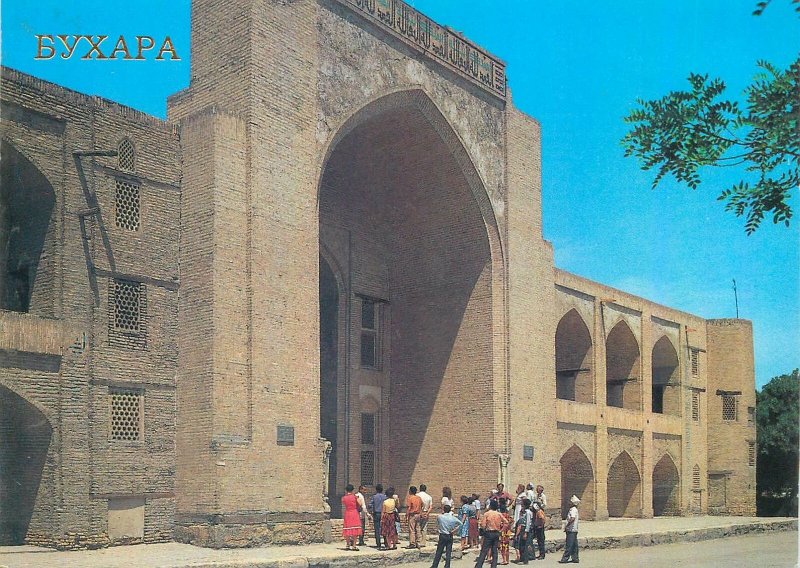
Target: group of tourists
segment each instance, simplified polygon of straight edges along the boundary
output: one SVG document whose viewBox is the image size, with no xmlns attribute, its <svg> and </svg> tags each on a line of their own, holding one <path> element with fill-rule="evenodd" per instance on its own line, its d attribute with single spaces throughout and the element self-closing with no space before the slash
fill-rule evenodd
<svg viewBox="0 0 800 568">
<path fill-rule="evenodd" d="M 482 568 L 485 562 L 490 562 L 492 567 L 509 564 L 510 550 L 515 549 L 515 558 L 512 563 L 528 564 L 529 560 L 545 560 L 545 534 L 547 499 L 542 485 L 519 484 L 513 497 L 500 482 L 482 502 L 480 494 L 461 495 L 457 508 L 450 487 L 442 487 L 441 512 L 437 517 L 438 541 L 432 568 L 437 568 L 443 554 L 445 558 L 445 568 L 449 568 L 454 539 L 459 537 L 462 551 L 481 547 L 474 568 Z M 348 550 L 359 550 L 357 546 L 363 546 L 367 522 L 373 525 L 377 549 L 394 550 L 398 548 L 400 529 L 400 500 L 393 487 L 384 488 L 378 483 L 368 502 L 365 496 L 366 488 L 361 485 L 355 493 L 353 485 L 348 485 L 342 503 L 344 521 L 342 534 Z M 408 526 L 409 542 L 407 548 L 422 548 L 426 546 L 428 521 L 433 510 L 433 500 L 425 484 L 409 487 L 404 503 Z M 573 494 L 565 526 L 566 540 L 564 554 L 558 563 L 579 562 L 577 539 L 580 499 Z"/>
</svg>

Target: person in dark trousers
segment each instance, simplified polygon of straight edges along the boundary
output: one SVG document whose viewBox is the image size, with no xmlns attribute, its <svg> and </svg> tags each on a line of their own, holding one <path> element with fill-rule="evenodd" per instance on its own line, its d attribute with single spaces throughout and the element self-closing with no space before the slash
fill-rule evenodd
<svg viewBox="0 0 800 568">
<path fill-rule="evenodd" d="M 523 498 L 522 503 L 522 509 L 520 514 L 520 518 L 518 522 L 517 537 L 517 543 L 519 560 L 514 563 L 528 564 L 529 559 L 529 549 L 533 536 L 533 515 L 530 508 L 531 502 L 527 498 Z"/>
<path fill-rule="evenodd" d="M 376 492 L 371 498 L 367 507 L 372 517 L 374 527 L 376 543 L 377 548 L 381 549 L 381 519 L 383 503 L 386 498 L 384 493 L 382 484 L 377 484 L 375 488 Z"/>
<path fill-rule="evenodd" d="M 579 518 L 578 506 L 581 501 L 577 496 L 573 495 L 570 500 L 572 506 L 568 512 L 565 529 L 566 535 L 566 542 L 563 557 L 557 562 L 562 563 L 566 563 L 570 562 L 575 563 L 579 562 L 578 544 L 577 541 Z"/>
<path fill-rule="evenodd" d="M 444 568 L 450 568 L 453 540 L 454 536 L 460 529 L 462 524 L 461 520 L 452 513 L 450 505 L 446 504 L 443 507 L 443 514 L 438 516 L 437 521 L 439 534 L 437 547 L 433 563 L 431 568 L 438 568 L 441 557 L 444 552 L 445 560 Z"/>
<path fill-rule="evenodd" d="M 537 542 L 539 553 L 537 560 L 543 560 L 545 557 L 545 524 L 546 518 L 543 510 L 537 503 L 533 503 L 533 531 Z"/>
<path fill-rule="evenodd" d="M 507 529 L 507 521 L 505 517 L 498 512 L 498 500 L 490 501 L 489 509 L 481 518 L 480 525 L 484 532 L 483 541 L 480 554 L 476 562 L 475 568 L 482 568 L 487 554 L 490 550 L 492 554 L 492 559 L 491 564 L 492 568 L 496 568 L 498 563 L 498 546 L 501 532 Z"/>
</svg>

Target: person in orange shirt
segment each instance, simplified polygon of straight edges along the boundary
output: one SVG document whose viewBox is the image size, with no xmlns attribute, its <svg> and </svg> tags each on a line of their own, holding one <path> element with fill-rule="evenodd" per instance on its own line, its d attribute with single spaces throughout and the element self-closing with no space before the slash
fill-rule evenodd
<svg viewBox="0 0 800 568">
<path fill-rule="evenodd" d="M 498 512 L 498 504 L 497 500 L 491 500 L 488 511 L 480 518 L 480 525 L 484 532 L 483 541 L 480 554 L 476 562 L 475 568 L 482 568 L 488 552 L 491 551 L 492 555 L 492 559 L 491 564 L 492 568 L 496 568 L 498 563 L 498 546 L 501 533 L 508 529 L 508 522 L 505 516 Z"/>
<path fill-rule="evenodd" d="M 417 491 L 416 486 L 411 486 L 405 502 L 406 510 L 406 516 L 408 521 L 409 539 L 409 544 L 407 548 L 420 548 L 421 534 L 420 515 L 422 511 L 422 501 L 420 497 L 416 495 Z"/>
</svg>

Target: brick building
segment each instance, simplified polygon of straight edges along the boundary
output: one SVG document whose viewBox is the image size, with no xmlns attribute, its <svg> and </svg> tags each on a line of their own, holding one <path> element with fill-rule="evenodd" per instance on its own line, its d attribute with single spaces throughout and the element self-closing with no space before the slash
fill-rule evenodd
<svg viewBox="0 0 800 568">
<path fill-rule="evenodd" d="M 397 0 L 296 0 L 292 2 L 193 0 L 191 87 L 170 98 L 167 122 L 105 100 L 76 93 L 7 68 L 2 73 L 2 190 L 0 202 L 0 541 L 74 547 L 174 539 L 213 547 L 320 540 L 344 484 L 390 482 L 399 488 L 423 481 L 436 492 L 444 484 L 459 494 L 532 480 L 546 485 L 554 514 L 573 492 L 582 497 L 585 517 L 755 512 L 755 400 L 751 326 L 745 320 L 705 320 L 553 268 L 552 247 L 541 237 L 540 126 L 513 106 L 501 61 Z"/>
</svg>

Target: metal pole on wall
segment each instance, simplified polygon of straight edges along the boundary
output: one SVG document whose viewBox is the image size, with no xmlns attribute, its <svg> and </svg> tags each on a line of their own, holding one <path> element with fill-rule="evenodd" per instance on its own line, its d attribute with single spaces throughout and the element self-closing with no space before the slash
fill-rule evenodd
<svg viewBox="0 0 800 568">
<path fill-rule="evenodd" d="M 733 289 L 735 298 L 736 314 L 736 318 L 739 319 L 738 297 L 738 295 L 735 278 L 734 280 L 733 278 Z"/>
</svg>

